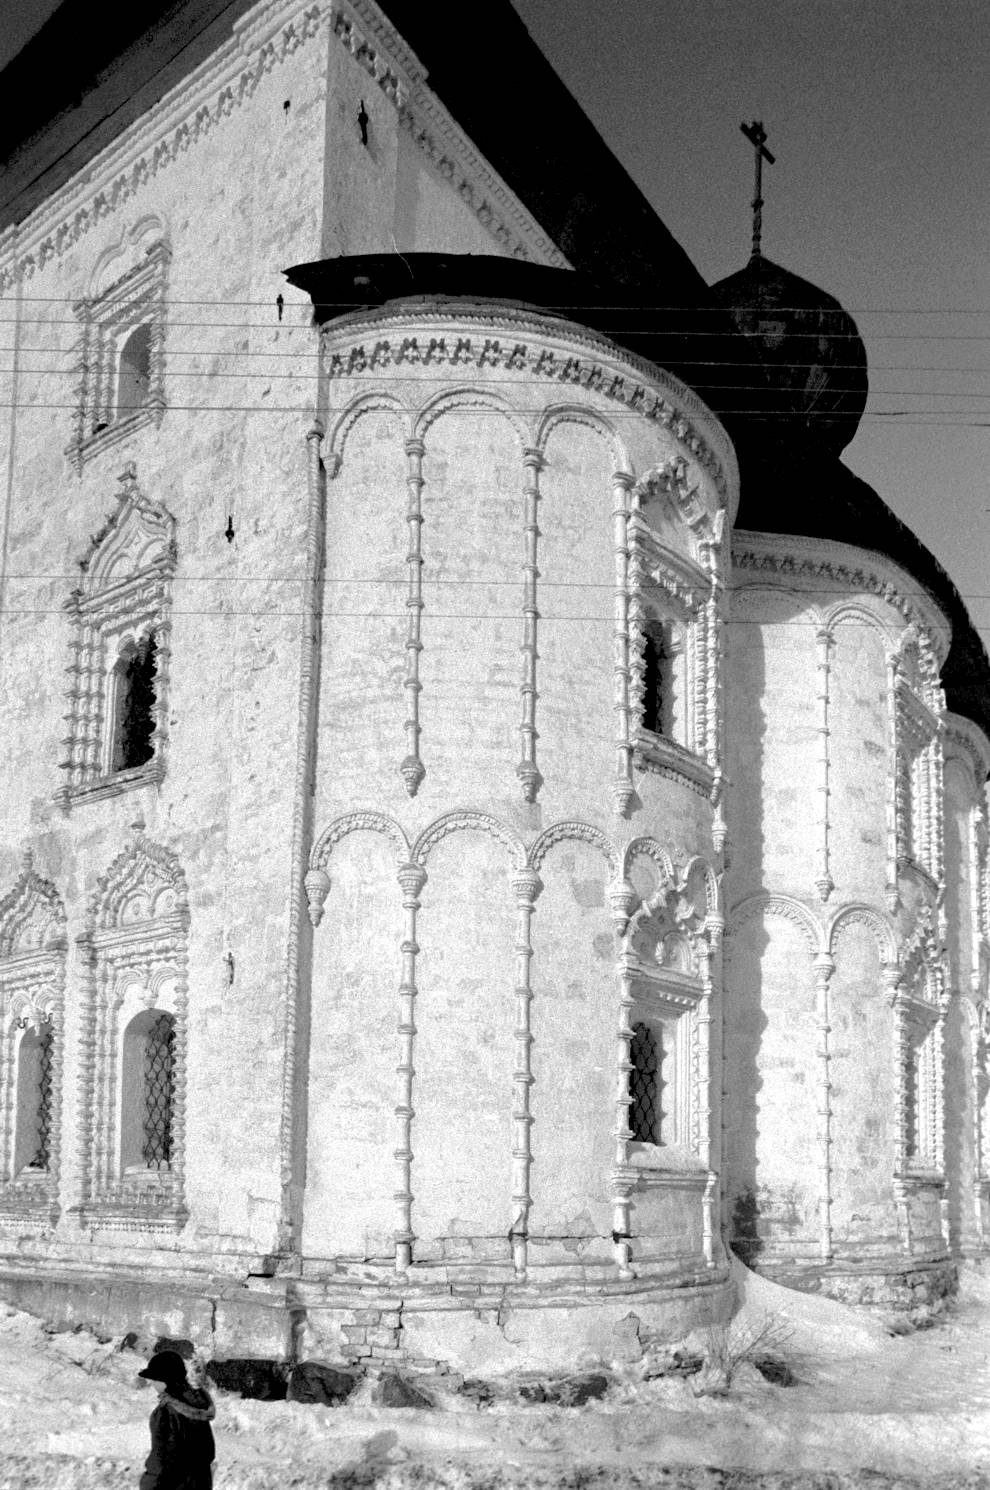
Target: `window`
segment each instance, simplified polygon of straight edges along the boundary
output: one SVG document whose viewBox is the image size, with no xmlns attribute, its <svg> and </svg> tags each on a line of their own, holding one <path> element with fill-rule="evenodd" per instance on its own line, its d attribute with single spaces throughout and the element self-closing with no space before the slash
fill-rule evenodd
<svg viewBox="0 0 990 1490">
<path fill-rule="evenodd" d="M 75 801 L 108 795 L 163 779 L 165 765 L 171 585 L 176 560 L 175 521 L 164 507 L 145 498 L 138 488 L 133 464 L 126 466 L 119 479 L 122 489 L 116 509 L 79 562 L 83 580 L 67 601 L 72 624 L 70 683 L 67 699 L 67 755 L 60 765 L 66 779 L 55 797 L 66 809 Z"/>
<path fill-rule="evenodd" d="M 148 424 L 160 425 L 165 411 L 164 382 L 165 296 L 169 249 L 163 240 L 151 244 L 138 262 L 100 294 L 76 303 L 73 308 L 80 327 L 77 361 L 79 395 L 73 437 L 66 451 L 79 471 L 89 458 Z"/>
<path fill-rule="evenodd" d="M 136 642 L 131 641 L 124 645 L 113 670 L 110 689 L 112 726 L 110 736 L 110 771 L 116 772 L 134 769 L 144 765 L 154 757 L 156 650 L 154 634 L 149 633 Z"/>
<path fill-rule="evenodd" d="M 137 1015 L 128 1026 L 124 1036 L 121 1112 L 121 1177 L 147 1173 L 153 1175 L 170 1170 L 173 1144 L 174 1071 L 176 1034 L 174 1017 L 168 1012 L 149 1010 Z"/>
<path fill-rule="evenodd" d="M 61 1059 L 66 945 L 64 907 L 52 883 L 35 873 L 30 853 L 12 890 L 0 902 L 0 1073 L 0 1133 L 6 1136 L 0 1148 L 0 1216 L 47 1224 L 57 1215 L 62 1067 Z"/>
<path fill-rule="evenodd" d="M 130 332 L 123 344 L 119 355 L 116 404 L 116 418 L 121 419 L 146 405 L 150 393 L 151 375 L 151 324 L 143 323 Z"/>
<path fill-rule="evenodd" d="M 15 1124 L 15 1176 L 26 1172 L 48 1174 L 51 1159 L 53 1031 L 49 1022 L 37 1029 L 26 1028 L 19 1043 L 17 1067 L 17 1108 Z"/>
<path fill-rule="evenodd" d="M 184 874 L 174 854 L 145 837 L 140 819 L 134 825 L 134 839 L 100 880 L 82 942 L 85 969 L 81 1039 L 94 1054 L 80 1077 L 79 1110 L 85 1115 L 82 1141 L 79 1212 L 83 1225 L 128 1231 L 175 1232 L 189 1217 L 184 1202 L 185 1104 L 188 1025 L 188 897 Z"/>
<path fill-rule="evenodd" d="M 653 620 L 644 627 L 643 642 L 643 678 L 642 727 L 657 734 L 672 737 L 674 732 L 675 700 L 675 647 L 669 627 Z"/>
<path fill-rule="evenodd" d="M 660 1144 L 663 1140 L 663 1113 L 661 1105 L 662 1090 L 661 1069 L 663 1054 L 662 1044 L 655 1028 L 640 1021 L 634 1025 L 630 1049 L 631 1072 L 629 1076 L 630 1090 L 629 1123 L 633 1141 Z"/>
</svg>

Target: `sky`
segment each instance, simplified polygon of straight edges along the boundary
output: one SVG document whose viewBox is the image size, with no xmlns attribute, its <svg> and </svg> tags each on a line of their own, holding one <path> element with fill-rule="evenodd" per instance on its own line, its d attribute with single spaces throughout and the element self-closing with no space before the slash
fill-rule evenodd
<svg viewBox="0 0 990 1490">
<path fill-rule="evenodd" d="M 830 292 L 854 315 L 864 339 L 871 367 L 868 411 L 844 458 L 916 532 L 951 574 L 985 643 L 990 645 L 990 7 L 985 0 L 537 0 L 512 0 L 531 34 L 640 189 L 710 283 L 744 266 L 750 250 L 753 153 L 739 123 L 762 119 L 776 164 L 764 167 L 763 253 Z"/>
</svg>

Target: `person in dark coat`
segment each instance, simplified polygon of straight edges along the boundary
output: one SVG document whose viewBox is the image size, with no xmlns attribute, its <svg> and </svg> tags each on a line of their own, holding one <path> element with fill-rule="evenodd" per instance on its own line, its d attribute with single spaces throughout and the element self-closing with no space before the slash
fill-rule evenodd
<svg viewBox="0 0 990 1490">
<path fill-rule="evenodd" d="M 151 1448 L 139 1485 L 139 1490 L 211 1490 L 215 1443 L 210 1423 L 215 1415 L 215 1407 L 209 1393 L 188 1383 L 184 1361 L 178 1353 L 166 1350 L 154 1354 L 138 1376 L 153 1382 L 159 1390 L 160 1400 L 150 1418 Z"/>
</svg>

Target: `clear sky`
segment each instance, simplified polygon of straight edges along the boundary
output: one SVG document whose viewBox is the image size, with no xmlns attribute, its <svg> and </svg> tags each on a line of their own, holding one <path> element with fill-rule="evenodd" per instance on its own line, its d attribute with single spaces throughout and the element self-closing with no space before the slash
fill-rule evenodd
<svg viewBox="0 0 990 1490">
<path fill-rule="evenodd" d="M 866 417 L 844 458 L 920 536 L 954 578 L 986 643 L 990 644 L 990 0 L 512 0 L 536 41 L 655 209 L 710 283 L 743 266 L 750 247 L 753 153 L 738 124 L 762 118 L 776 163 L 764 170 L 763 253 L 838 297 L 859 323 L 871 364 L 871 395 Z M 504 106 L 526 109 L 526 100 L 506 100 Z"/>
</svg>

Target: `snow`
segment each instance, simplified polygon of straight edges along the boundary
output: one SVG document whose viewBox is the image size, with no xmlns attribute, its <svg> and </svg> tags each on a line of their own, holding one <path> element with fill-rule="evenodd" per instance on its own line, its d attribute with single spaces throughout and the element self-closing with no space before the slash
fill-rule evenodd
<svg viewBox="0 0 990 1490">
<path fill-rule="evenodd" d="M 217 1392 L 217 1490 L 343 1490 L 374 1485 L 382 1490 L 522 1490 L 533 1485 L 601 1490 L 686 1490 L 881 1487 L 925 1485 L 926 1490 L 990 1490 L 990 1410 L 990 1274 L 966 1267 L 959 1296 L 946 1315 L 928 1329 L 894 1336 L 882 1321 L 828 1300 L 779 1288 L 737 1267 L 740 1301 L 733 1339 L 772 1318 L 798 1385 L 769 1384 L 752 1366 L 739 1369 L 726 1396 L 695 1396 L 697 1378 L 656 1375 L 658 1356 L 611 1368 L 613 1383 L 606 1397 L 577 1408 L 522 1403 L 508 1377 L 493 1383 L 500 1397 L 488 1408 L 432 1382 L 436 1411 L 375 1407 L 369 1381 L 344 1405 L 333 1408 L 248 1400 Z M 148 1421 L 156 1393 L 135 1375 L 145 1358 L 83 1332 L 51 1334 L 38 1319 L 0 1306 L 0 1490 L 116 1490 L 135 1486 L 148 1448 Z"/>
</svg>

